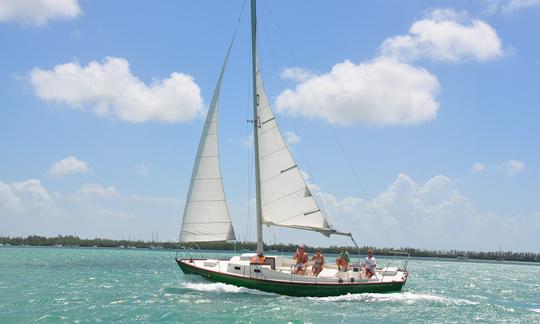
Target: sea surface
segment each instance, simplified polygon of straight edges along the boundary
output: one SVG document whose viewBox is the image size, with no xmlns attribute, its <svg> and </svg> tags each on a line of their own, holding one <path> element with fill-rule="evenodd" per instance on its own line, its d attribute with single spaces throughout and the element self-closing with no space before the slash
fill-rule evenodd
<svg viewBox="0 0 540 324">
<path fill-rule="evenodd" d="M 88 248 L 0 247 L 0 323 L 55 322 L 109 322 L 131 323 L 135 322 L 238 323 L 293 323 L 424 322 L 507 322 L 540 323 L 540 265 L 498 262 L 486 263 L 431 259 L 413 260 L 409 262 L 410 278 L 401 293 L 348 295 L 337 297 L 316 298 L 288 297 L 217 283 L 211 283 L 192 275 L 184 275 L 174 261 L 175 252 L 163 250 Z M 221 253 L 225 257 L 231 254 Z"/>
</svg>

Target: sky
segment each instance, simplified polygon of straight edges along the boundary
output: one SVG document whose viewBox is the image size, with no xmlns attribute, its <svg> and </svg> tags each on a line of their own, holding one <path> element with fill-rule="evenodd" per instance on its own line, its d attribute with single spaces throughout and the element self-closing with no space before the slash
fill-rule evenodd
<svg viewBox="0 0 540 324">
<path fill-rule="evenodd" d="M 258 2 L 259 40 L 263 79 L 282 131 L 318 202 L 335 228 L 351 232 L 360 245 L 438 249 L 540 251 L 540 104 L 540 0 L 416 1 L 263 1 Z M 86 238 L 177 240 L 194 159 L 205 116 L 226 51 L 238 22 L 238 30 L 221 90 L 219 125 L 221 165 L 225 190 L 237 239 L 255 241 L 254 189 L 251 127 L 245 120 L 252 119 L 249 2 L 242 11 L 243 1 L 166 1 L 0 0 L 0 235 L 19 236 L 34 234 L 50 236 L 74 234 Z M 302 243 L 321 246 L 351 244 L 350 240 L 290 229 L 264 228 L 265 242 Z"/>
</svg>

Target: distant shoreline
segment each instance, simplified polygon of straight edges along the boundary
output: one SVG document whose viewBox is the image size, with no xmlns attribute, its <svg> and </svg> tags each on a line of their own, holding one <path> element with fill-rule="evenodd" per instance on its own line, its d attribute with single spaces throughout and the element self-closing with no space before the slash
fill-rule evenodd
<svg viewBox="0 0 540 324">
<path fill-rule="evenodd" d="M 25 237 L 0 237 L 0 246 L 55 246 L 80 247 L 133 248 L 160 249 L 170 249 L 175 250 L 182 247 L 178 242 L 159 242 L 136 240 L 117 240 L 97 238 L 93 239 L 82 239 L 73 235 L 66 236 L 48 237 L 33 235 Z M 479 260 L 533 262 L 540 262 L 540 253 L 527 252 L 493 251 L 484 252 L 480 251 L 446 250 L 431 250 L 403 247 L 398 249 L 380 248 L 364 246 L 360 248 L 360 254 L 366 254 L 369 248 L 374 248 L 376 255 L 393 255 L 396 250 L 409 253 L 413 257 L 430 257 L 455 259 L 460 255 L 464 255 L 471 259 Z M 244 251 L 256 251 L 256 242 L 203 242 L 185 246 L 207 250 L 216 250 L 231 251 L 235 250 Z M 284 252 L 293 252 L 297 249 L 297 244 L 265 244 L 265 251 Z M 341 246 L 332 246 L 330 247 L 322 247 L 321 250 L 324 253 L 338 254 L 341 250 Z M 315 252 L 315 247 L 305 246 L 308 252 Z M 347 247 L 351 251 L 351 247 Z"/>
</svg>

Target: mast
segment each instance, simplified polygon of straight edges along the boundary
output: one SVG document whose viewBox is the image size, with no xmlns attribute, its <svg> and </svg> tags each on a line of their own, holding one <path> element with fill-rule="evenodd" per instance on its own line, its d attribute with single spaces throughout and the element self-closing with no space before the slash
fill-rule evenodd
<svg viewBox="0 0 540 324">
<path fill-rule="evenodd" d="M 257 234 L 257 253 L 263 253 L 263 242 L 262 219 L 261 196 L 259 161 L 259 153 L 258 132 L 259 122 L 257 114 L 258 99 L 256 79 L 257 77 L 257 51 L 256 42 L 257 38 L 256 21 L 256 0 L 251 0 L 251 16 L 252 50 L 252 67 L 253 89 L 253 109 L 254 143 L 255 176 L 256 182 L 256 212 Z"/>
</svg>

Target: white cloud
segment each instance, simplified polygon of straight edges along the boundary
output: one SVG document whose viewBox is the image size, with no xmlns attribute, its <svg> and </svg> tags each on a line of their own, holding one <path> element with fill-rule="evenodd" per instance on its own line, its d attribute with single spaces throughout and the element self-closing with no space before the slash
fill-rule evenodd
<svg viewBox="0 0 540 324">
<path fill-rule="evenodd" d="M 322 118 L 327 117 L 331 123 L 343 124 L 366 123 L 380 125 L 414 124 L 431 120 L 436 117 L 439 105 L 435 98 L 439 88 L 439 83 L 436 77 L 424 69 L 411 66 L 393 59 L 380 57 L 365 63 L 355 64 L 349 61 L 336 64 L 330 72 L 314 76 L 298 84 L 294 90 L 288 89 L 279 94 L 276 100 L 276 107 L 278 111 L 296 115 L 301 115 L 313 118 Z M 320 110 L 322 106 L 325 114 Z"/>
<path fill-rule="evenodd" d="M 306 80 L 315 76 L 315 74 L 305 69 L 297 67 L 292 67 L 294 68 L 289 68 L 285 69 L 280 73 L 280 77 L 285 80 L 292 80 L 298 82 L 302 82 Z"/>
<path fill-rule="evenodd" d="M 483 2 L 484 8 L 482 11 L 483 14 L 487 15 L 491 15 L 495 14 L 499 10 L 500 2 L 502 0 L 484 0 Z"/>
<path fill-rule="evenodd" d="M 339 229 L 348 229 L 365 245 L 388 246 L 389 244 L 371 206 L 376 210 L 377 214 L 396 246 L 409 246 L 433 249 L 439 248 L 452 249 L 473 249 L 494 250 L 500 243 L 509 249 L 522 250 L 531 250 L 537 240 L 537 232 L 540 228 L 540 219 L 521 219 L 517 217 L 504 217 L 492 212 L 479 211 L 471 200 L 460 192 L 452 180 L 443 175 L 437 175 L 423 184 L 418 184 L 405 174 L 400 174 L 390 186 L 371 200 L 371 204 L 364 199 L 353 197 L 339 198 L 330 193 L 312 190 L 321 200 L 334 225 Z"/>
<path fill-rule="evenodd" d="M 471 170 L 472 171 L 476 173 L 480 173 L 484 171 L 485 171 L 486 168 L 484 164 L 480 162 L 476 162 L 472 165 Z"/>
<path fill-rule="evenodd" d="M 458 62 L 468 60 L 487 61 L 503 56 L 502 41 L 493 28 L 484 21 L 476 19 L 469 19 L 465 13 L 459 13 L 450 9 L 436 9 L 429 13 L 427 17 L 414 23 L 409 30 L 409 34 L 396 36 L 386 39 L 381 46 L 381 55 L 397 58 L 401 60 L 409 61 L 427 58 L 435 61 Z"/>
<path fill-rule="evenodd" d="M 85 184 L 80 188 L 76 194 L 78 198 L 86 199 L 103 198 L 109 198 L 118 197 L 119 195 L 116 189 L 112 186 L 104 187 L 98 184 Z"/>
<path fill-rule="evenodd" d="M 23 209 L 21 205 L 22 200 L 15 193 L 11 185 L 0 181 L 0 209 L 7 209 L 15 211 L 19 211 Z"/>
<path fill-rule="evenodd" d="M 90 107 L 95 114 L 101 117 L 111 117 L 130 122 L 144 122 L 148 121 L 177 122 L 189 121 L 202 114 L 204 109 L 200 89 L 191 76 L 183 73 L 173 72 L 169 78 L 161 80 L 156 79 L 149 86 L 130 73 L 129 62 L 125 58 L 108 57 L 101 63 L 94 61 L 83 67 L 78 63 L 69 63 L 57 65 L 53 70 L 43 70 L 35 67 L 30 73 L 30 82 L 34 88 L 36 95 L 43 100 L 65 104 L 75 108 L 81 108 Z"/>
<path fill-rule="evenodd" d="M 87 172 L 90 170 L 88 162 L 79 160 L 74 156 L 69 156 L 71 157 L 66 158 L 54 163 L 52 167 L 49 169 L 48 173 L 53 176 L 60 177 L 70 174 L 81 173 Z"/>
<path fill-rule="evenodd" d="M 80 15 L 82 11 L 77 0 L 0 0 L 0 22 L 15 22 L 39 26 L 45 24 L 49 21 L 61 19 L 70 19 L 75 18 Z"/>
<path fill-rule="evenodd" d="M 122 237 L 141 238 L 149 236 L 150 231 L 163 231 L 166 237 L 173 237 L 178 234 L 179 211 L 183 205 L 183 201 L 173 198 L 163 197 L 151 197 L 134 194 L 121 194 L 112 186 L 107 187 L 96 184 L 88 184 L 83 186 L 76 192 L 61 194 L 47 192 L 38 179 L 31 179 L 23 182 L 7 183 L 0 181 L 0 229 L 4 234 L 14 236 L 34 234 L 52 236 L 69 233 L 92 238 L 98 236 L 118 239 Z"/>
<path fill-rule="evenodd" d="M 285 135 L 285 141 L 290 145 L 299 143 L 301 141 L 301 137 L 299 136 L 295 133 L 291 131 L 286 131 L 284 135 Z"/>
<path fill-rule="evenodd" d="M 0 210 L 3 209 L 15 212 L 24 212 L 31 209 L 44 207 L 52 202 L 52 199 L 48 192 L 42 187 L 40 180 L 35 179 L 31 179 L 23 182 L 16 182 L 9 184 L 0 181 Z"/>
<path fill-rule="evenodd" d="M 475 173 L 480 173 L 488 170 L 499 176 L 504 175 L 511 177 L 516 175 L 524 171 L 525 167 L 525 162 L 518 160 L 511 160 L 501 163 L 495 163 L 485 164 L 480 162 L 476 162 L 471 166 L 471 171 Z"/>
<path fill-rule="evenodd" d="M 510 13 L 521 10 L 538 6 L 540 6 L 540 0 L 510 0 L 506 5 L 502 7 L 503 14 L 504 13 Z"/>
<path fill-rule="evenodd" d="M 516 175 L 520 173 L 524 170 L 525 166 L 525 163 L 521 161 L 517 160 L 510 160 L 505 164 L 506 172 L 508 176 L 512 176 Z"/>
</svg>

